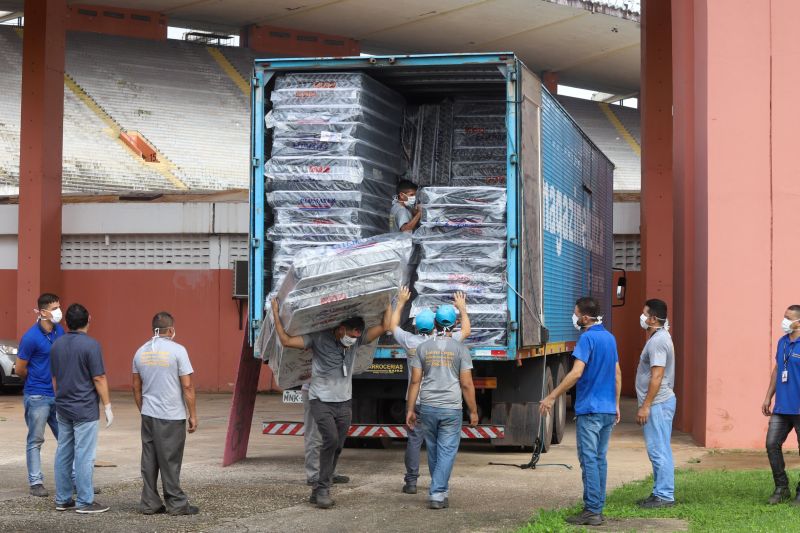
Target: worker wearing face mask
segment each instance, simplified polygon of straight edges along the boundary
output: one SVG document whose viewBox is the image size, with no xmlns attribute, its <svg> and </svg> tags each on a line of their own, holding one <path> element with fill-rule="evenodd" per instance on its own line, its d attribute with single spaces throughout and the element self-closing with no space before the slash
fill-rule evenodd
<svg viewBox="0 0 800 533">
<path fill-rule="evenodd" d="M 389 330 L 395 340 L 406 352 L 408 362 L 416 353 L 417 347 L 435 334 L 435 314 L 429 309 L 425 309 L 418 313 L 415 319 L 416 335 L 399 327 L 403 308 L 410 299 L 411 294 L 408 288 L 404 286 L 399 291 L 397 302 L 389 323 Z M 421 448 L 424 437 L 424 432 L 422 427 L 418 425 L 412 428 L 407 428 L 408 436 L 405 457 L 405 464 L 406 470 L 402 492 L 408 494 L 416 494 L 419 469 Z M 466 300 L 463 292 L 457 292 L 454 296 L 454 305 L 460 314 L 460 331 L 452 332 L 448 330 L 446 334 L 455 340 L 461 342 L 470 335 L 470 322 L 466 307 Z M 415 415 L 420 418 L 420 396 L 416 400 Z M 411 380 L 411 367 L 409 363 L 408 368 L 409 385 Z"/>
<path fill-rule="evenodd" d="M 674 465 L 671 447 L 672 424 L 676 408 L 676 398 L 674 393 L 675 359 L 674 348 L 671 336 L 668 331 L 667 304 L 658 298 L 646 301 L 640 320 L 640 326 L 647 331 L 648 339 L 643 349 L 637 370 L 635 384 L 639 408 L 637 414 L 637 423 L 642 426 L 647 450 L 653 469 L 654 485 L 651 495 L 638 503 L 641 508 L 660 508 L 674 506 Z"/>
<path fill-rule="evenodd" d="M 605 504 L 607 471 L 607 452 L 612 428 L 620 419 L 619 402 L 621 387 L 621 373 L 615 337 L 603 327 L 598 301 L 591 297 L 584 297 L 577 300 L 572 319 L 574 327 L 582 331 L 573 352 L 573 367 L 558 386 L 540 402 L 540 413 L 543 417 L 550 412 L 556 399 L 576 385 L 575 409 L 577 450 L 583 476 L 583 512 L 565 520 L 572 525 L 600 525 L 606 521 L 602 513 Z"/>
<path fill-rule="evenodd" d="M 280 317 L 278 300 L 274 297 L 271 301 L 276 332 L 283 348 L 310 349 L 312 353 L 312 365 L 311 380 L 308 392 L 310 410 L 322 439 L 319 461 L 319 473 L 309 501 L 320 508 L 326 509 L 335 505 L 330 493 L 334 474 L 350 424 L 352 412 L 352 375 L 357 349 L 363 344 L 370 344 L 386 331 L 392 306 L 387 307 L 382 323 L 367 329 L 363 317 L 352 317 L 342 322 L 333 329 L 301 336 L 291 336 L 286 333 Z"/>
<path fill-rule="evenodd" d="M 392 204 L 390 212 L 390 232 L 413 232 L 419 224 L 421 217 L 421 211 L 417 201 L 416 195 L 418 187 L 413 182 L 406 180 L 401 180 L 397 186 L 397 194 Z"/>
<path fill-rule="evenodd" d="M 800 436 L 800 305 L 792 305 L 786 310 L 781 325 L 784 335 L 779 339 L 776 354 L 776 364 L 772 372 L 769 386 L 762 407 L 762 414 L 770 417 L 766 443 L 766 447 L 775 485 L 775 491 L 768 501 L 769 504 L 777 504 L 790 499 L 789 480 L 786 473 L 782 447 L 792 429 Z M 794 503 L 800 505 L 800 484 L 798 484 L 798 490 Z M 775 397 L 774 406 L 770 409 L 773 397 Z"/>
<path fill-rule="evenodd" d="M 58 295 L 46 293 L 38 297 L 36 313 L 37 317 L 36 323 L 22 336 L 13 372 L 23 380 L 24 384 L 23 394 L 24 416 L 28 431 L 26 449 L 26 458 L 30 494 L 39 497 L 46 497 L 50 494 L 43 485 L 44 477 L 41 468 L 40 450 L 44 442 L 45 429 L 49 425 L 54 436 L 58 440 L 58 424 L 56 418 L 55 398 L 50 363 L 50 355 L 51 347 L 55 340 L 65 334 L 61 325 L 62 313 Z"/>
</svg>

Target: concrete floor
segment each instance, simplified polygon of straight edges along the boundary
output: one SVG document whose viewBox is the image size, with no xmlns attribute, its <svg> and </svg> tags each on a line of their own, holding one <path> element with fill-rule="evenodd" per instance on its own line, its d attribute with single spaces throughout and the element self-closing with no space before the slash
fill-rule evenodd
<svg viewBox="0 0 800 533">
<path fill-rule="evenodd" d="M 139 418 L 130 394 L 115 393 L 111 395 L 116 418 L 113 427 L 100 430 L 95 484 L 103 490 L 97 500 L 113 507 L 107 514 L 91 516 L 55 512 L 52 499 L 28 497 L 25 461 L 25 428 L 20 395 L 0 396 L 0 500 L 0 531 L 31 531 L 35 530 L 136 532 L 153 531 L 223 531 L 227 533 L 251 531 L 356 532 L 444 531 L 507 531 L 525 522 L 537 509 L 559 507 L 577 502 L 582 494 L 580 470 L 576 459 L 574 425 L 570 422 L 563 443 L 542 456 L 541 463 L 569 463 L 573 470 L 546 465 L 534 471 L 488 465 L 488 461 L 526 463 L 530 454 L 494 452 L 489 444 L 473 443 L 463 445 L 451 479 L 451 508 L 440 512 L 426 510 L 426 489 L 415 496 L 401 494 L 404 443 L 396 443 L 388 450 L 344 449 L 339 471 L 352 477 L 352 483 L 334 488 L 335 508 L 326 511 L 318 510 L 306 502 L 310 489 L 304 484 L 302 437 L 267 437 L 260 433 L 262 420 L 302 420 L 302 405 L 283 405 L 279 396 L 258 395 L 248 460 L 228 468 L 220 466 L 230 400 L 230 395 L 200 395 L 198 408 L 200 419 L 198 432 L 188 436 L 181 483 L 193 503 L 201 507 L 201 514 L 193 517 L 143 516 L 136 512 L 141 487 L 139 473 Z M 613 431 L 609 454 L 609 489 L 649 475 L 650 469 L 639 426 L 625 421 Z M 677 467 L 685 467 L 689 459 L 705 456 L 705 450 L 694 445 L 686 435 L 677 434 L 672 441 Z M 53 458 L 56 442 L 48 432 L 42 454 L 47 487 L 53 491 Z M 636 405 L 626 400 L 622 420 L 633 421 Z M 420 477 L 420 487 L 427 487 L 429 477 Z"/>
</svg>

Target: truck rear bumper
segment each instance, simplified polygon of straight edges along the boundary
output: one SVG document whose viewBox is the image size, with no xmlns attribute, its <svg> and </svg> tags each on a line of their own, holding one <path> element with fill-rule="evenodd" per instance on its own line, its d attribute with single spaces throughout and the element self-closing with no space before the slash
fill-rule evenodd
<svg viewBox="0 0 800 533">
<path fill-rule="evenodd" d="M 348 437 L 355 438 L 408 438 L 406 425 L 388 424 L 352 424 L 348 431 Z M 477 440 L 500 439 L 505 438 L 505 427 L 496 425 L 479 425 L 474 427 L 463 425 L 461 431 L 461 438 Z M 267 435 L 298 436 L 304 435 L 304 426 L 303 422 L 279 421 L 264 421 L 262 433 Z"/>
</svg>

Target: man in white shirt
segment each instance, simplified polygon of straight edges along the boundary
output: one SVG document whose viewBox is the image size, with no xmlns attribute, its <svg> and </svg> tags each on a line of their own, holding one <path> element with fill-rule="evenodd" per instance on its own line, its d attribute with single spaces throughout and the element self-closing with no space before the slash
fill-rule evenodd
<svg viewBox="0 0 800 533">
<path fill-rule="evenodd" d="M 142 445 L 141 468 L 143 483 L 141 502 L 141 511 L 147 515 L 167 512 L 171 515 L 193 515 L 199 512 L 197 506 L 189 505 L 187 496 L 180 487 L 180 474 L 187 431 L 186 422 L 188 417 L 188 433 L 194 433 L 198 426 L 196 409 L 195 392 L 192 380 L 193 370 L 186 349 L 174 341 L 175 329 L 173 316 L 166 312 L 158 312 L 152 320 L 153 337 L 137 350 L 133 360 L 132 377 L 135 403 L 141 414 L 141 431 Z M 165 506 L 158 493 L 157 484 L 159 472 L 161 476 Z"/>
</svg>

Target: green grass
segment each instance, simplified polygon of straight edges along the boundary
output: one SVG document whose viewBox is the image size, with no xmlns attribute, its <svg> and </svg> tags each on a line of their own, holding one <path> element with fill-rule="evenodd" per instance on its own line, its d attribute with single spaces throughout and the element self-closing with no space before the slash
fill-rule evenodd
<svg viewBox="0 0 800 533">
<path fill-rule="evenodd" d="M 800 508 L 789 503 L 773 506 L 764 504 L 774 488 L 770 470 L 743 471 L 676 471 L 676 499 L 679 503 L 673 508 L 658 510 L 643 510 L 638 508 L 634 502 L 649 496 L 652 486 L 652 478 L 627 484 L 614 490 L 608 497 L 604 514 L 612 518 L 651 518 L 658 517 L 683 519 L 689 521 L 689 530 L 693 532 L 800 532 Z M 564 518 L 580 511 L 581 504 L 573 507 L 557 510 L 542 510 L 532 518 L 531 522 L 519 529 L 517 533 L 552 533 L 582 531 L 565 524 Z M 798 479 L 795 472 L 789 479 Z"/>
</svg>

